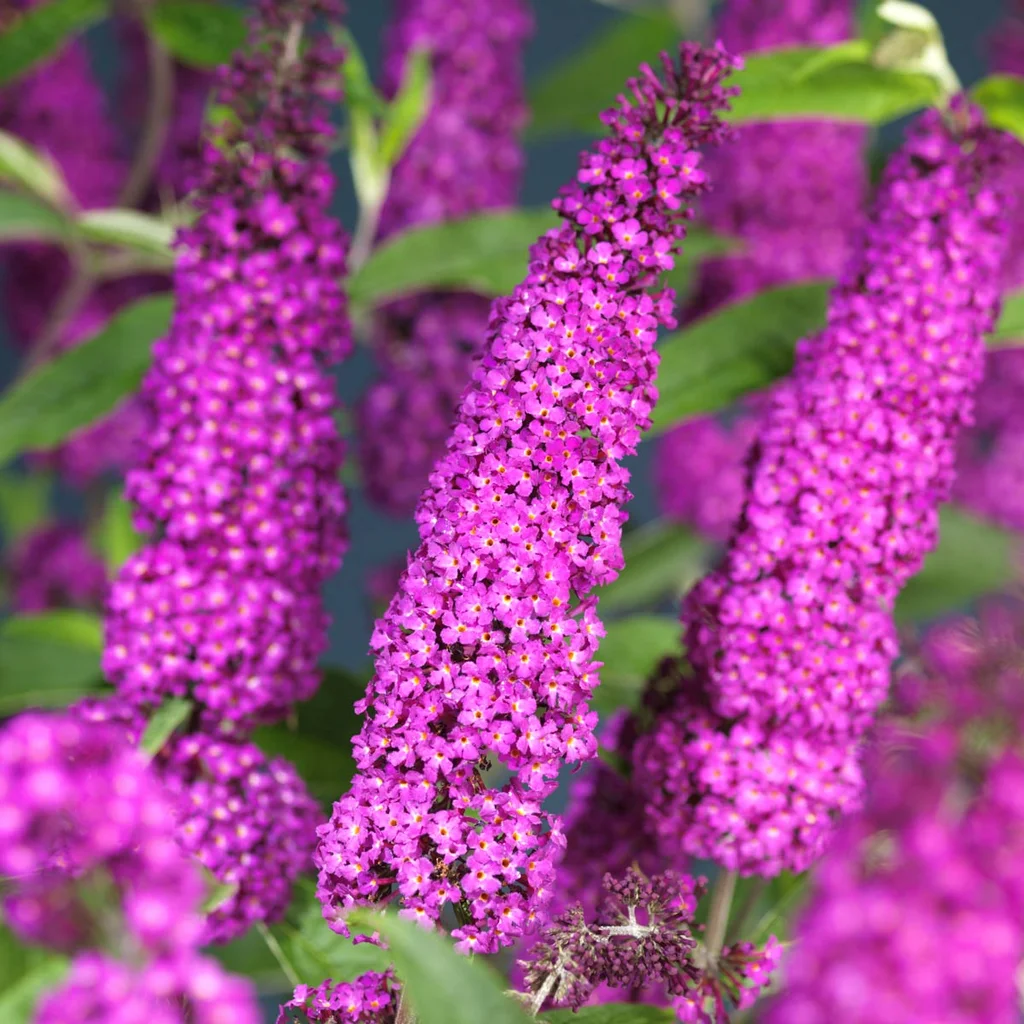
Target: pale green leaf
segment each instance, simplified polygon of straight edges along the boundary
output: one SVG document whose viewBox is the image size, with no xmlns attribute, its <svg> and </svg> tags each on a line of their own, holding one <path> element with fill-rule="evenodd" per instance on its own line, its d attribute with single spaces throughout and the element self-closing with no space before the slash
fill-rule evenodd
<svg viewBox="0 0 1024 1024">
<path fill-rule="evenodd" d="M 940 534 L 938 547 L 926 559 L 922 570 L 910 580 L 898 599 L 895 610 L 898 622 L 927 620 L 945 612 L 960 610 L 969 603 L 985 595 L 1006 588 L 1016 577 L 1016 550 L 1019 543 L 1019 535 L 983 521 L 955 506 L 945 506 L 940 511 Z"/>
<path fill-rule="evenodd" d="M 71 224 L 53 208 L 29 195 L 0 188 L 0 242 L 33 241 L 61 241 L 72 231 Z"/>
<path fill-rule="evenodd" d="M 27 450 L 50 448 L 107 414 L 137 389 L 151 361 L 152 344 L 168 329 L 174 298 L 169 295 L 155 295 L 140 300 L 118 312 L 101 331 L 81 344 L 61 354 L 16 382 L 0 399 L 0 466 Z"/>
<path fill-rule="evenodd" d="M 135 210 L 114 208 L 84 211 L 78 218 L 77 223 L 81 234 L 90 241 L 125 247 L 157 259 L 160 263 L 169 268 L 173 267 L 174 257 L 171 247 L 174 231 L 173 227 L 158 217 Z"/>
<path fill-rule="evenodd" d="M 988 340 L 990 345 L 1015 344 L 1024 343 L 1024 289 L 1011 293 L 1004 297 L 1000 319 L 994 331 Z"/>
<path fill-rule="evenodd" d="M 17 136 L 0 130 L 0 180 L 16 185 L 54 207 L 67 207 L 70 203 L 70 192 L 59 170 L 50 158 L 31 146 Z"/>
<path fill-rule="evenodd" d="M 244 13 L 236 7 L 199 0 L 157 0 L 152 7 L 143 8 L 149 29 L 164 47 L 182 63 L 199 68 L 213 68 L 228 63 L 247 38 Z"/>
<path fill-rule="evenodd" d="M 684 526 L 663 520 L 656 520 L 626 534 L 623 539 L 625 566 L 616 580 L 601 588 L 599 592 L 599 606 L 602 614 L 655 606 L 664 598 L 684 593 L 703 570 L 708 551 L 707 543 L 696 533 Z"/>
<path fill-rule="evenodd" d="M 58 52 L 68 38 L 82 31 L 105 16 L 109 7 L 109 0 L 47 0 L 24 11 L 5 24 L 0 36 L 0 87 L 4 87 Z"/>
<path fill-rule="evenodd" d="M 537 1024 L 675 1024 L 677 1018 L 673 1010 L 648 1004 L 628 1003 L 609 1003 L 596 1006 L 586 1006 L 577 1011 L 565 1009 L 543 1012 L 537 1020 Z"/>
<path fill-rule="evenodd" d="M 1024 80 L 1021 76 L 1006 74 L 995 74 L 984 79 L 971 90 L 972 99 L 982 108 L 989 123 L 1014 135 L 1024 142 Z"/>
<path fill-rule="evenodd" d="M 560 222 L 552 210 L 502 210 L 461 220 L 418 227 L 389 239 L 374 251 L 360 270 L 347 282 L 352 302 L 366 306 L 375 305 L 402 295 L 431 290 L 465 290 L 488 296 L 508 294 L 526 277 L 529 247 L 545 232 Z"/>
<path fill-rule="evenodd" d="M 11 547 L 27 534 L 42 526 L 49 519 L 49 505 L 53 479 L 47 474 L 25 474 L 0 471 L 0 526 L 6 546 Z"/>
<path fill-rule="evenodd" d="M 43 993 L 58 986 L 64 978 L 68 969 L 68 960 L 59 954 L 41 953 L 32 957 L 22 973 L 0 990 L 0 1020 L 5 1024 L 27 1024 L 34 1020 L 35 1006 Z"/>
<path fill-rule="evenodd" d="M 403 989 L 403 997 L 408 999 L 417 1024 L 530 1024 L 532 1018 L 513 996 L 506 994 L 504 981 L 491 967 L 478 959 L 472 960 L 456 952 L 449 939 L 441 933 L 427 930 L 414 923 L 392 914 L 379 914 L 361 908 L 349 914 L 349 921 L 369 933 L 378 931 L 387 944 Z"/>
<path fill-rule="evenodd" d="M 177 728 L 189 718 L 193 709 L 193 702 L 187 699 L 173 697 L 165 699 L 150 717 L 139 742 L 139 748 L 151 758 L 160 752 Z"/>
<path fill-rule="evenodd" d="M 658 375 L 659 401 L 652 416 L 653 424 L 648 436 L 654 436 L 695 415 L 719 410 L 751 391 L 765 388 L 792 368 L 795 343 L 824 326 L 830 283 L 810 282 L 766 290 L 746 300 L 727 305 L 667 337 L 659 347 L 661 359 Z"/>
<path fill-rule="evenodd" d="M 678 27 L 667 11 L 629 13 L 573 51 L 570 58 L 543 76 L 529 94 L 532 116 L 529 132 L 536 136 L 566 131 L 600 132 L 599 112 L 613 104 L 627 79 L 636 76 L 639 66 L 644 62 L 656 64 L 660 51 L 674 49 L 679 39 Z"/>
<path fill-rule="evenodd" d="M 105 503 L 102 516 L 96 526 L 93 536 L 94 545 L 101 555 L 109 576 L 113 577 L 129 558 L 141 549 L 144 543 L 144 537 L 137 532 L 132 522 L 132 509 L 119 487 L 109 493 Z"/>
<path fill-rule="evenodd" d="M 425 119 L 430 103 L 432 76 L 430 53 L 422 49 L 413 49 L 407 57 L 401 87 L 389 106 L 380 131 L 379 156 L 382 163 L 390 169 L 396 164 Z"/>
<path fill-rule="evenodd" d="M 9 716 L 27 708 L 63 706 L 95 691 L 101 682 L 100 658 L 102 647 L 102 626 L 98 617 L 82 612 L 62 611 L 9 619 L 0 626 L 0 716 Z"/>
<path fill-rule="evenodd" d="M 601 643 L 597 659 L 604 664 L 600 671 L 600 684 L 593 697 L 592 704 L 595 710 L 610 713 L 624 707 L 637 708 L 644 687 L 654 668 L 667 656 L 680 654 L 682 650 L 682 628 L 678 619 L 669 615 L 637 615 L 606 624 L 606 634 Z"/>
</svg>

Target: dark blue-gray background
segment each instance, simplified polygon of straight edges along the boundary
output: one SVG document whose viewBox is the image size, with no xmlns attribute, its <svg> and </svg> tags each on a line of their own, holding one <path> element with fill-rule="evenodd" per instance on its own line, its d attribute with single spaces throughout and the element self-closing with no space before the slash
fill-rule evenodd
<svg viewBox="0 0 1024 1024">
<path fill-rule="evenodd" d="M 351 491 L 351 546 L 340 574 L 328 585 L 326 598 L 334 623 L 328 660 L 355 668 L 365 663 L 371 620 L 364 585 L 368 569 L 403 556 L 417 537 L 410 521 L 392 519 L 367 505 L 358 490 Z M 531 83 L 570 57 L 595 33 L 602 31 L 623 15 L 597 0 L 533 0 L 536 31 L 526 53 L 527 78 Z M 933 0 L 929 5 L 942 23 L 952 61 L 966 85 L 985 74 L 984 43 L 999 18 L 1002 0 Z M 521 202 L 530 207 L 545 204 L 574 172 L 577 152 L 588 140 L 582 136 L 545 140 L 530 146 Z M 392 10 L 388 0 L 350 0 L 349 25 L 374 70 L 379 66 L 381 35 Z M 346 402 L 355 400 L 373 376 L 373 364 L 365 350 L 360 350 L 339 370 L 339 387 Z M 634 500 L 630 509 L 633 522 L 644 522 L 655 514 L 650 484 L 648 448 L 634 460 Z M 101 27 L 89 34 L 96 71 L 112 87 L 119 61 L 108 30 Z M 355 210 L 344 153 L 336 158 L 339 186 L 335 209 L 350 230 L 355 226 Z M 0 372 L 8 381 L 16 368 L 15 355 L 7 344 L 0 346 Z M 71 507 L 75 500 L 66 494 L 59 503 Z M 885 136 L 898 139 L 898 131 L 889 130 Z M 782 7 L 784 0 L 761 0 Z M 4 329 L 0 315 L 0 338 Z"/>
</svg>

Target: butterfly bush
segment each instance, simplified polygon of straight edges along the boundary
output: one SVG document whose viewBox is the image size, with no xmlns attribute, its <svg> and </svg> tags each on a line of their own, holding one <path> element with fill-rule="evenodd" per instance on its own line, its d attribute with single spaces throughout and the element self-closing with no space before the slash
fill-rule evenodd
<svg viewBox="0 0 1024 1024">
<path fill-rule="evenodd" d="M 679 68 L 664 57 L 664 85 L 648 66 L 603 119 L 611 137 L 582 155 L 576 178 L 552 204 L 563 221 L 531 247 L 528 278 L 492 312 L 488 347 L 465 392 L 451 438 L 416 511 L 421 540 L 371 641 L 377 670 L 356 710 L 367 717 L 353 745 L 358 769 L 350 791 L 335 804 L 332 819 L 318 830 L 319 894 L 332 927 L 344 931 L 344 909 L 356 902 L 399 898 L 408 917 L 430 923 L 451 903 L 459 920 L 454 935 L 462 951 L 492 952 L 528 930 L 548 900 L 553 868 L 564 842 L 558 818 L 543 809 L 562 763 L 580 763 L 593 755 L 595 716 L 586 703 L 598 679 L 594 658 L 602 632 L 591 590 L 618 575 L 629 473 L 620 461 L 635 450 L 655 399 L 655 330 L 672 322 L 672 291 L 652 291 L 684 235 L 689 203 L 704 187 L 696 149 L 722 135 L 717 113 L 727 103 L 720 79 L 734 64 L 725 53 L 684 44 Z M 484 775 L 498 761 L 511 773 L 506 785 L 492 786 Z"/>
<path fill-rule="evenodd" d="M 673 704 L 634 749 L 633 778 L 662 844 L 746 874 L 801 870 L 818 856 L 835 815 L 855 808 L 862 787 L 858 764 L 860 741 L 887 689 L 890 664 L 897 652 L 892 602 L 938 539 L 937 505 L 950 495 L 956 438 L 971 418 L 972 395 L 982 373 L 983 339 L 998 315 L 998 277 L 1005 246 L 1004 208 L 1012 201 L 993 172 L 1006 151 L 1005 137 L 982 127 L 975 112 L 960 106 L 951 130 L 936 111 L 922 116 L 884 173 L 873 212 L 831 298 L 826 330 L 798 344 L 794 374 L 772 397 L 753 456 L 748 500 L 722 566 L 700 582 L 683 603 L 684 643 L 691 668 L 681 674 Z"/>
<path fill-rule="evenodd" d="M 868 184 L 863 152 L 866 134 L 862 126 L 824 121 L 802 120 L 738 126 L 736 144 L 709 155 L 708 174 L 722 184 L 702 202 L 702 216 L 709 229 L 739 241 L 743 251 L 703 261 L 683 321 L 693 320 L 764 289 L 810 279 L 837 276 L 846 259 L 851 231 L 861 215 Z M 699 417 L 675 427 L 659 442 L 654 463 L 654 481 L 661 512 L 671 519 L 686 523 L 717 540 L 726 540 L 742 508 L 745 492 L 746 462 L 763 402 L 746 400 L 728 426 L 711 417 Z M 768 5 L 758 0 L 726 0 L 716 23 L 717 33 L 730 52 L 751 53 L 781 47 L 836 44 L 854 35 L 854 0 L 792 0 Z"/>
<path fill-rule="evenodd" d="M 200 875 L 172 837 L 170 809 L 162 786 L 139 752 L 125 744 L 115 729 L 56 715 L 25 714 L 0 729 L 0 875 L 4 878 L 6 922 L 20 935 L 74 955 L 67 980 L 41 1000 L 34 1018 L 40 1024 L 74 1020 L 78 1024 L 143 1024 L 255 1024 L 260 1019 L 254 993 L 249 983 L 225 974 L 218 964 L 197 954 L 203 923 L 198 908 L 204 889 Z M 96 946 L 120 950 L 123 961 L 95 951 Z"/>
<path fill-rule="evenodd" d="M 958 465 L 954 496 L 966 508 L 1011 529 L 1024 532 L 1024 349 L 1017 346 L 990 350 L 986 357 L 986 373 L 977 395 L 977 423 L 962 439 L 958 454 Z M 992 45 L 994 71 L 1019 75 L 1024 74 L 1024 6 L 1013 2 Z M 1006 292 L 1024 288 L 1024 210 L 1018 206 L 1010 221 L 1009 249 L 1002 280 Z M 1006 164 L 1006 189 L 1017 196 L 1024 190 L 1024 152 L 1022 148 Z"/>
<path fill-rule="evenodd" d="M 400 86 L 410 53 L 423 47 L 430 51 L 433 74 L 428 115 L 396 166 L 381 217 L 381 240 L 412 227 L 460 218 L 515 203 L 524 161 L 518 137 L 527 119 L 521 53 L 532 28 L 532 18 L 522 0 L 400 0 L 389 30 L 384 61 L 384 91 L 393 97 Z M 358 410 L 359 460 L 369 499 L 394 514 L 410 514 L 444 448 L 461 394 L 486 337 L 490 300 L 468 292 L 407 297 L 389 305 L 374 318 L 373 345 L 382 377 L 370 387 Z"/>
<path fill-rule="evenodd" d="M 797 920 L 795 943 L 786 966 L 787 986 L 762 1017 L 769 1024 L 884 1021 L 896 1023 L 926 1020 L 1010 1024 L 1019 1020 L 1018 968 L 1024 949 L 1019 865 L 1024 841 L 1024 749 L 1021 744 L 1024 679 L 1024 617 L 1019 603 L 999 603 L 984 608 L 980 622 L 960 621 L 943 626 L 927 638 L 920 659 L 897 684 L 896 714 L 882 730 L 867 766 L 869 782 L 864 810 L 844 824 L 815 872 L 807 905 Z"/>
<path fill-rule="evenodd" d="M 154 361 L 140 391 L 150 420 L 136 466 L 127 474 L 126 491 L 136 510 L 136 526 L 150 533 L 150 543 L 125 564 L 111 588 L 103 666 L 124 701 L 150 708 L 169 696 L 190 696 L 199 706 L 199 723 L 206 732 L 227 735 L 283 716 L 295 701 L 309 697 L 318 686 L 317 658 L 325 647 L 327 620 L 319 593 L 324 580 L 337 568 L 346 546 L 344 493 L 337 479 L 344 449 L 335 424 L 337 402 L 328 370 L 351 351 L 350 329 L 340 278 L 344 275 L 346 238 L 326 212 L 334 182 L 327 165 L 330 104 L 337 99 L 335 72 L 341 55 L 318 37 L 295 59 L 286 53 L 286 29 L 326 7 L 294 2 L 260 7 L 269 43 L 237 59 L 222 77 L 218 99 L 237 116 L 237 129 L 205 144 L 194 225 L 179 232 L 175 276 L 176 308 L 169 335 L 154 346 Z"/>
</svg>

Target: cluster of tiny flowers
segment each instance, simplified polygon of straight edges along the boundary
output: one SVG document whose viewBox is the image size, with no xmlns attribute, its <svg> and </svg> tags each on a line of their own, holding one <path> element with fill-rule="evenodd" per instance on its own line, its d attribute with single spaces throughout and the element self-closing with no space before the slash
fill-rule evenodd
<svg viewBox="0 0 1024 1024">
<path fill-rule="evenodd" d="M 289 904 L 293 879 L 312 866 L 315 830 L 323 815 L 291 764 L 280 758 L 268 759 L 255 744 L 197 734 L 173 735 L 154 758 L 153 766 L 165 786 L 166 797 L 172 806 L 175 835 L 181 848 L 204 866 L 228 891 L 222 900 L 206 914 L 203 942 L 225 943 L 244 934 L 255 922 L 280 920 Z M 139 740 L 146 722 L 132 706 L 115 699 L 81 701 L 70 710 L 82 720 L 117 727 L 124 739 L 134 746 Z"/>
<path fill-rule="evenodd" d="M 706 882 L 668 872 L 649 879 L 635 868 L 629 868 L 620 879 L 609 873 L 603 877 L 603 890 L 591 924 L 580 903 L 557 917 L 547 926 L 531 951 L 530 959 L 522 963 L 534 1013 L 547 1003 L 566 1004 L 576 1010 L 586 1003 L 599 985 L 634 991 L 661 984 L 671 995 L 680 995 L 695 984 L 699 973 L 692 960 L 697 944 L 689 929 Z"/>
<path fill-rule="evenodd" d="M 400 0 L 390 31 L 384 63 L 384 91 L 392 96 L 399 88 L 410 51 L 427 47 L 432 57 L 431 109 L 394 171 L 381 218 L 382 238 L 413 226 L 463 217 L 485 210 L 514 204 L 524 161 L 518 138 L 527 116 L 522 73 L 522 53 L 532 22 L 523 0 Z M 478 295 L 455 293 L 414 296 L 389 305 L 375 317 L 373 344 L 382 379 L 372 384 L 358 410 L 359 458 L 368 497 L 393 514 L 410 514 L 448 437 L 461 394 L 486 338 L 490 301 Z"/>
<path fill-rule="evenodd" d="M 389 971 L 385 973 L 367 972 L 352 982 L 335 984 L 329 979 L 316 988 L 306 985 L 297 986 L 292 1000 L 281 1006 L 276 1024 L 290 1024 L 297 1021 L 312 1024 L 394 1024 L 397 995 L 393 974 Z"/>
<path fill-rule="evenodd" d="M 710 229 L 740 241 L 744 251 L 704 262 L 683 320 L 694 319 L 765 288 L 813 278 L 836 277 L 847 257 L 851 229 L 860 217 L 867 190 L 864 128 L 854 125 L 804 120 L 739 126 L 735 144 L 709 155 L 707 171 L 720 184 L 702 203 L 702 217 Z M 757 429 L 757 406 L 742 410 L 729 427 L 711 418 L 700 418 L 675 428 L 659 443 L 654 465 L 654 482 L 662 512 L 671 519 L 684 522 L 718 540 L 726 540 L 743 506 L 747 457 Z M 769 5 L 756 0 L 726 0 L 716 24 L 718 36 L 730 51 L 741 54 L 778 47 L 835 44 L 854 34 L 854 0 L 787 0 Z"/>
<path fill-rule="evenodd" d="M 588 699 L 598 679 L 594 660 L 602 631 L 591 590 L 615 578 L 623 563 L 620 540 L 628 494 L 624 457 L 635 451 L 656 397 L 654 342 L 658 325 L 672 323 L 672 291 L 650 294 L 684 236 L 688 202 L 704 187 L 697 148 L 721 137 L 717 112 L 727 104 L 721 80 L 734 64 L 725 53 L 683 44 L 679 69 L 664 56 L 665 85 L 648 66 L 630 85 L 633 97 L 602 115 L 612 137 L 582 155 L 576 179 L 552 205 L 564 220 L 532 246 L 527 281 L 494 306 L 488 347 L 464 395 L 452 436 L 416 512 L 422 540 L 371 640 L 377 671 L 357 709 L 367 720 L 354 742 L 357 771 L 351 790 L 336 803 L 331 821 L 319 829 L 319 893 L 332 926 L 344 930 L 344 909 L 356 902 L 398 898 L 411 918 L 435 922 L 450 902 L 460 921 L 453 934 L 462 951 L 490 952 L 515 941 L 544 909 L 564 839 L 557 817 L 543 810 L 562 762 L 583 762 L 596 751 Z M 512 778 L 498 790 L 488 786 L 483 775 L 494 758 L 505 764 Z"/>
<path fill-rule="evenodd" d="M 703 964 L 695 982 L 687 992 L 672 998 L 671 1004 L 679 1021 L 688 1024 L 729 1024 L 734 1011 L 745 1011 L 754 1005 L 769 982 L 781 957 L 782 945 L 771 936 L 763 947 L 759 948 L 748 942 L 740 942 L 723 948 L 716 958 L 713 965 Z"/>
<path fill-rule="evenodd" d="M 787 985 L 762 1018 L 768 1024 L 947 1021 L 959 1024 L 1012 1024 L 1020 1019 L 1017 976 L 1024 949 L 1020 863 L 1024 848 L 1024 749 L 1021 742 L 1024 713 L 1024 615 L 1019 605 L 986 608 L 981 622 L 947 625 L 925 643 L 922 664 L 896 688 L 904 714 L 923 702 L 910 722 L 893 719 L 882 732 L 868 764 L 864 810 L 844 824 L 816 872 L 808 905 L 797 922 L 796 941 L 786 967 Z"/>
<path fill-rule="evenodd" d="M 682 673 L 673 705 L 635 746 L 633 782 L 646 796 L 650 818 L 664 845 L 748 874 L 802 869 L 817 856 L 835 815 L 856 805 L 860 790 L 859 743 L 888 687 L 889 665 L 898 650 L 891 610 L 894 598 L 937 541 L 937 505 L 950 495 L 956 438 L 971 416 L 972 397 L 982 372 L 983 339 L 998 315 L 998 279 L 1005 246 L 1003 211 L 1011 202 L 993 171 L 1006 153 L 1007 138 L 982 127 L 974 111 L 956 107 L 962 127 L 954 131 L 934 111 L 924 115 L 885 172 L 873 213 L 831 299 L 827 327 L 818 337 L 798 343 L 794 377 L 775 392 L 761 426 L 752 461 L 749 498 L 721 568 L 702 580 L 684 602 L 683 619 L 690 670 Z"/>
<path fill-rule="evenodd" d="M 137 464 L 127 475 L 126 491 L 136 508 L 136 526 L 152 532 L 152 543 L 127 562 L 110 589 L 104 669 L 123 699 L 150 708 L 168 696 L 190 696 L 200 707 L 200 725 L 209 732 L 231 733 L 283 716 L 294 702 L 309 697 L 318 685 L 317 660 L 325 645 L 327 620 L 319 593 L 325 578 L 337 568 L 345 547 L 345 499 L 338 477 L 343 451 L 335 423 L 336 399 L 328 369 L 351 349 L 350 330 L 340 280 L 345 270 L 345 237 L 327 213 L 333 182 L 327 163 L 330 105 L 335 99 L 339 52 L 318 37 L 298 55 L 289 52 L 288 27 L 334 5 L 296 2 L 262 5 L 258 26 L 268 37 L 222 73 L 217 101 L 233 110 L 239 123 L 226 127 L 221 144 L 205 142 L 194 225 L 179 232 L 175 282 L 176 308 L 169 335 L 154 346 L 154 363 L 141 388 L 150 421 Z"/>
<path fill-rule="evenodd" d="M 76 608 L 101 611 L 107 588 L 106 571 L 102 561 L 90 547 L 80 526 L 65 523 L 44 525 L 32 531 L 19 540 L 10 552 L 8 564 L 11 604 L 16 613 L 27 614 L 58 608 Z"/>
<path fill-rule="evenodd" d="M 976 397 L 977 419 L 976 427 L 965 434 L 958 453 L 957 477 L 954 494 L 956 500 L 970 510 L 1017 531 L 1024 531 L 1024 349 L 1008 347 L 989 351 L 986 358 L 986 373 Z M 1002 23 L 994 48 L 994 71 L 1024 75 L 1024 5 L 1015 2 L 1013 12 Z M 1003 285 L 1006 292 L 1024 287 L 1024 207 L 1018 206 L 1010 221 L 1009 250 L 1004 266 Z M 1018 149 L 1005 168 L 1007 190 L 1013 194 L 1024 194 L 1024 149 Z"/>
<path fill-rule="evenodd" d="M 40 1003 L 35 1019 L 43 1024 L 72 1019 L 78 1024 L 102 1024 L 114 1020 L 128 1024 L 254 1024 L 259 1018 L 255 996 L 246 982 L 226 976 L 217 965 L 196 955 L 203 924 L 197 908 L 203 894 L 202 877 L 172 838 L 172 811 L 160 782 L 137 751 L 125 744 L 115 729 L 65 716 L 27 714 L 8 723 L 0 733 L 0 874 L 5 880 L 4 910 L 7 923 L 21 935 L 76 955 L 68 979 Z M 115 949 L 131 966 L 93 949 Z"/>
</svg>

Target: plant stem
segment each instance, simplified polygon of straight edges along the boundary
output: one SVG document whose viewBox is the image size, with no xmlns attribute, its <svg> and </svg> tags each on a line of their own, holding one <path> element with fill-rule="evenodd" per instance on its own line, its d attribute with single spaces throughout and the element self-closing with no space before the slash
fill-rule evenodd
<svg viewBox="0 0 1024 1024">
<path fill-rule="evenodd" d="M 271 932 L 264 921 L 256 921 L 256 928 L 281 969 L 294 989 L 301 984 L 301 980 L 279 944 L 276 938 Z"/>
<path fill-rule="evenodd" d="M 395 1020 L 395 1024 L 416 1024 L 416 1019 L 410 1004 L 406 998 L 405 992 L 403 989 L 399 995 L 399 1000 Z"/>
<path fill-rule="evenodd" d="M 145 121 L 142 134 L 133 162 L 118 198 L 118 204 L 123 207 L 134 207 L 143 199 L 150 185 L 160 157 L 163 151 L 173 110 L 174 90 L 174 69 L 170 55 L 158 40 L 151 34 L 147 34 L 147 46 L 149 66 L 149 94 Z"/>
<path fill-rule="evenodd" d="M 767 889 L 769 884 L 767 879 L 760 878 L 750 886 L 745 898 L 738 908 L 733 925 L 727 932 L 727 941 L 731 943 L 737 940 L 741 937 L 750 916 L 761 897 Z"/>
<path fill-rule="evenodd" d="M 723 945 L 738 877 L 735 871 L 723 871 L 718 876 L 712 889 L 704 941 L 707 957 L 711 964 L 716 963 Z"/>
<path fill-rule="evenodd" d="M 34 342 L 27 363 L 27 369 L 31 370 L 46 362 L 54 353 L 59 345 L 67 328 L 88 298 L 94 284 L 94 279 L 88 264 L 88 255 L 80 244 L 71 244 L 67 255 L 71 261 L 71 276 Z"/>
<path fill-rule="evenodd" d="M 379 202 L 363 206 L 349 252 L 348 265 L 348 270 L 350 274 L 359 269 L 366 261 L 370 254 L 376 236 L 383 204 L 383 199 Z"/>
</svg>

